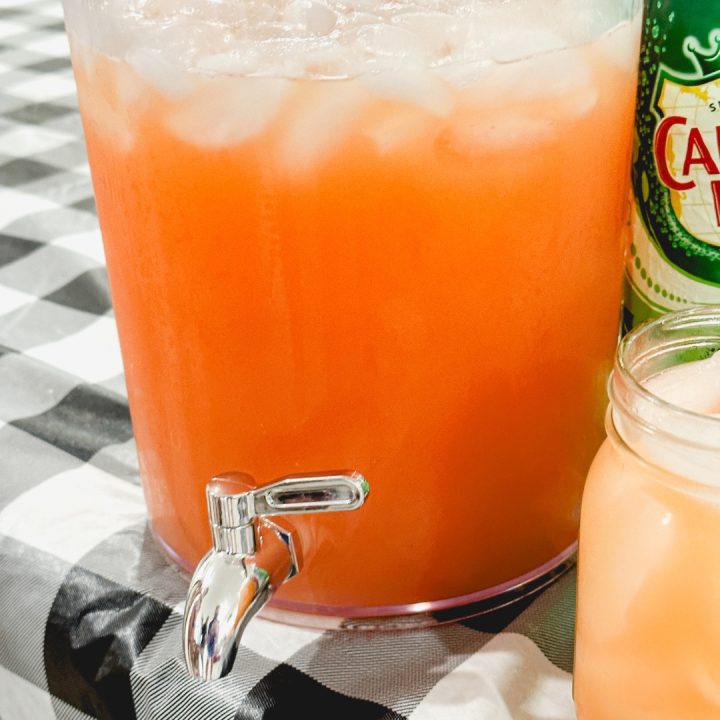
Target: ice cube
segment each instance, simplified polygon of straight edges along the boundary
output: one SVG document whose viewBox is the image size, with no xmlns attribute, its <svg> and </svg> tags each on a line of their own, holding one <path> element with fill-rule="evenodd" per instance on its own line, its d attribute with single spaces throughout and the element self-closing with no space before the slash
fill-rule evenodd
<svg viewBox="0 0 720 720">
<path fill-rule="evenodd" d="M 329 80 L 303 86 L 302 104 L 293 108 L 293 114 L 286 132 L 279 144 L 279 154 L 281 162 L 285 168 L 293 172 L 303 173 L 313 168 L 334 149 L 340 145 L 351 133 L 368 102 L 367 94 L 356 80 Z"/>
<path fill-rule="evenodd" d="M 496 107 L 498 114 L 507 113 L 506 108 L 525 107 L 527 112 L 546 119 L 565 119 L 585 115 L 597 102 L 600 95 L 582 48 L 568 50 L 554 51 L 524 60 L 506 63 L 500 63 L 480 68 L 476 83 L 465 79 L 465 86 L 458 102 L 465 107 L 486 108 Z"/>
<path fill-rule="evenodd" d="M 717 468 L 717 447 L 720 440 L 720 428 L 716 422 L 699 418 L 697 414 L 710 416 L 720 405 L 720 352 L 716 352 L 711 358 L 683 364 L 667 369 L 647 379 L 644 384 L 651 393 L 669 403 L 692 412 L 681 414 L 652 399 L 636 398 L 633 410 L 650 426 L 658 429 L 659 434 L 643 432 L 630 423 L 624 423 L 620 417 L 616 422 L 626 442 L 658 465 L 679 475 L 716 488 L 720 483 L 720 474 Z M 695 446 L 691 450 L 682 444 L 664 441 L 664 432 L 678 438 L 685 438 Z"/>
<path fill-rule="evenodd" d="M 369 60 L 395 59 L 395 64 L 399 64 L 400 60 L 404 62 L 411 59 L 420 60 L 425 60 L 430 54 L 418 38 L 404 28 L 382 23 L 364 24 L 348 38 L 364 55 Z"/>
<path fill-rule="evenodd" d="M 472 87 L 490 72 L 494 67 L 489 56 L 485 58 L 476 58 L 472 60 L 459 60 L 448 63 L 441 66 L 436 69 L 436 73 L 452 86 L 455 88 L 463 88 Z"/>
<path fill-rule="evenodd" d="M 508 114 L 504 116 L 465 117 L 452 121 L 438 136 L 435 143 L 436 151 L 442 155 L 450 155 L 456 159 L 474 163 L 480 158 L 504 152 L 516 146 L 534 148 L 554 139 L 556 132 L 552 122 L 544 118 L 531 115 Z"/>
<path fill-rule="evenodd" d="M 605 59 L 629 72 L 633 72 L 638 64 L 640 32 L 639 26 L 642 13 L 638 13 L 635 18 L 616 27 L 603 36 L 597 43 L 597 47 Z"/>
<path fill-rule="evenodd" d="M 376 0 L 346 0 L 343 4 L 351 13 L 364 12 L 372 13 L 376 18 L 379 4 Z"/>
<path fill-rule="evenodd" d="M 335 43 L 316 44 L 305 56 L 302 65 L 302 76 L 308 78 L 340 79 L 353 77 L 361 73 L 362 66 L 358 59 L 353 53 L 351 48 L 344 48 Z"/>
<path fill-rule="evenodd" d="M 501 63 L 507 63 L 529 58 L 565 48 L 566 42 L 561 35 L 536 27 L 520 27 L 503 31 L 501 35 L 494 37 L 492 43 L 491 58 Z"/>
<path fill-rule="evenodd" d="M 348 68 L 348 53 L 342 51 L 335 42 L 327 38 L 309 37 L 271 37 L 256 43 L 257 47 L 256 64 L 258 74 L 270 76 L 301 79 L 311 77 L 332 77 L 345 76 Z"/>
<path fill-rule="evenodd" d="M 462 42 L 458 44 L 457 52 L 467 61 L 478 60 L 489 57 L 499 62 L 511 62 L 566 47 L 568 43 L 558 30 L 556 18 L 549 18 L 545 11 L 549 3 L 529 3 L 521 9 L 518 2 L 510 3 L 487 3 L 476 6 L 473 11 L 463 18 L 460 27 Z"/>
<path fill-rule="evenodd" d="M 381 154 L 391 153 L 416 142 L 424 136 L 430 136 L 437 123 L 431 116 L 413 109 L 405 108 L 385 115 L 379 120 L 368 125 L 365 130 L 365 135 L 371 139 Z"/>
<path fill-rule="evenodd" d="M 80 107 L 84 122 L 93 126 L 98 135 L 110 138 L 115 150 L 121 152 L 129 152 L 135 144 L 135 136 L 128 113 L 120 108 L 113 98 L 109 97 L 107 93 L 96 92 L 81 98 Z"/>
<path fill-rule="evenodd" d="M 284 14 L 284 20 L 304 35 L 321 36 L 327 35 L 335 28 L 338 19 L 335 12 L 323 4 L 309 0 L 293 0 L 286 8 Z"/>
<path fill-rule="evenodd" d="M 245 78 L 216 76 L 204 78 L 194 93 L 180 101 L 166 118 L 167 126 L 177 136 L 187 141 L 198 145 L 215 148 L 244 142 L 262 132 L 275 117 L 292 86 L 291 81 L 274 78 Z"/>
<path fill-rule="evenodd" d="M 238 42 L 233 44 L 232 50 L 222 53 L 209 54 L 199 58 L 195 62 L 195 68 L 205 73 L 220 74 L 242 76 L 253 74 L 259 69 L 261 62 L 259 43 L 254 42 Z"/>
<path fill-rule="evenodd" d="M 128 9 L 132 16 L 141 17 L 146 20 L 167 20 L 172 18 L 178 13 L 179 7 L 179 3 L 175 0 L 131 0 L 128 3 Z"/>
<path fill-rule="evenodd" d="M 548 51 L 517 60 L 503 62 L 497 65 L 496 81 L 505 86 L 507 93 L 519 99 L 553 96 L 577 92 L 587 88 L 591 82 L 591 72 L 581 50 L 548 50 Z"/>
<path fill-rule="evenodd" d="M 377 0 L 345 0 L 343 4 L 350 12 L 376 11 L 378 6 Z"/>
<path fill-rule="evenodd" d="M 597 103 L 599 96 L 599 88 L 593 76 L 584 47 L 565 50 L 553 52 L 533 58 L 528 62 L 527 77 L 519 83 L 518 91 L 525 98 L 537 92 L 539 86 L 540 92 L 536 96 L 539 100 L 548 97 L 547 108 L 552 114 L 552 103 L 557 108 L 555 115 L 565 117 L 571 116 L 578 117 L 587 113 Z"/>
<path fill-rule="evenodd" d="M 143 99 L 148 99 L 149 95 L 147 86 L 143 78 L 138 76 L 131 66 L 125 63 L 117 61 L 109 61 L 108 66 L 113 68 L 111 82 L 106 79 L 107 86 L 112 88 L 114 96 L 114 104 L 117 104 L 119 113 L 123 110 L 129 115 L 136 114 L 135 109 L 136 105 L 142 104 Z"/>
<path fill-rule="evenodd" d="M 452 55 L 461 44 L 464 35 L 461 20 L 454 16 L 438 12 L 404 12 L 394 16 L 391 21 L 394 25 L 403 29 L 413 35 L 419 45 L 425 48 L 431 61 L 436 63 Z"/>
<path fill-rule="evenodd" d="M 136 48 L 128 53 L 127 58 L 128 62 L 142 79 L 154 86 L 157 90 L 170 99 L 178 98 L 189 93 L 193 87 L 193 82 L 185 68 L 177 64 L 170 62 L 158 51 L 140 48 Z"/>
<path fill-rule="evenodd" d="M 651 392 L 666 401 L 697 413 L 708 413 L 720 404 L 720 352 L 717 352 L 708 359 L 683 364 L 657 374 L 648 379 L 645 384 Z"/>
<path fill-rule="evenodd" d="M 248 9 L 253 6 L 253 2 L 227 2 L 223 0 L 189 0 L 183 9 L 182 5 L 175 0 L 171 0 L 171 4 L 175 5 L 176 9 L 192 18 L 195 22 L 202 21 L 206 24 L 214 24 L 223 26 L 228 29 L 248 23 Z"/>
<path fill-rule="evenodd" d="M 577 45 L 589 42 L 601 36 L 627 18 L 631 3 L 619 3 L 615 0 L 554 0 L 552 8 L 552 18 L 556 25 L 557 30 L 568 40 L 568 45 Z M 637 10 L 639 5 L 635 3 L 638 20 L 643 13 Z"/>
<path fill-rule="evenodd" d="M 454 103 L 454 96 L 449 86 L 430 69 L 404 62 L 401 66 L 365 74 L 362 78 L 362 82 L 377 96 L 407 104 L 413 105 L 439 117 L 445 117 L 450 114 Z"/>
<path fill-rule="evenodd" d="M 337 22 L 337 16 L 331 9 L 317 2 L 313 2 L 308 9 L 307 14 L 307 29 L 310 34 L 315 35 L 327 35 L 334 29 Z"/>
<path fill-rule="evenodd" d="M 73 60 L 79 88 L 84 91 L 80 93 L 80 106 L 84 122 L 93 125 L 99 135 L 112 137 L 112 142 L 116 149 L 126 152 L 131 150 L 135 142 L 135 124 L 142 110 L 142 100 L 148 96 L 144 84 L 126 63 L 119 60 L 109 58 L 83 46 L 73 44 Z"/>
</svg>

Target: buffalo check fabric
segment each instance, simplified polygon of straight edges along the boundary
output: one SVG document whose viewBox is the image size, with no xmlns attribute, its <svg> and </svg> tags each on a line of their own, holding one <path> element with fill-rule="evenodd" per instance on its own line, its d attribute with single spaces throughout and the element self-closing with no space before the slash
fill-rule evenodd
<svg viewBox="0 0 720 720">
<path fill-rule="evenodd" d="M 539 596 L 490 615 L 430 629 L 398 632 L 322 632 L 254 620 L 244 636 L 233 673 L 210 686 L 189 679 L 182 664 L 180 630 L 187 579 L 163 560 L 147 529 L 118 347 L 60 4 L 50 0 L 0 0 L 0 720 L 86 719 L 147 720 L 295 718 L 300 714 L 320 720 L 431 720 L 569 720 L 575 717 L 570 693 L 575 574 L 567 574 Z"/>
</svg>

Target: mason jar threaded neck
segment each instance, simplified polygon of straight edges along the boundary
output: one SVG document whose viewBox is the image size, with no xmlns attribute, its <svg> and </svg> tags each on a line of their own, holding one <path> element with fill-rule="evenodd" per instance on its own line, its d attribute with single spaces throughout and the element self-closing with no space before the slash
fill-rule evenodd
<svg viewBox="0 0 720 720">
<path fill-rule="evenodd" d="M 660 396 L 655 390 L 658 375 L 687 364 L 710 360 L 720 348 L 720 306 L 705 306 L 663 316 L 640 326 L 628 334 L 618 346 L 614 368 L 609 381 L 610 411 L 608 415 L 608 434 L 612 438 L 615 433 L 625 447 L 648 463 L 671 473 L 702 483 L 720 486 L 720 362 L 713 360 L 711 365 L 695 366 L 694 372 L 700 368 L 717 380 L 707 390 L 708 407 L 699 409 Z M 692 382 L 701 381 L 697 375 Z"/>
</svg>

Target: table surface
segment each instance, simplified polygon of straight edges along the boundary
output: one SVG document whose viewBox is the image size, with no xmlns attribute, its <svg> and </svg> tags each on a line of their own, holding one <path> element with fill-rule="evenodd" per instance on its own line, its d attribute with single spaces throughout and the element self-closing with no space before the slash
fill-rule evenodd
<svg viewBox="0 0 720 720">
<path fill-rule="evenodd" d="M 301 711 L 314 718 L 446 720 L 569 720 L 575 717 L 571 696 L 575 574 L 570 572 L 538 597 L 494 614 L 432 629 L 398 632 L 321 632 L 254 620 L 244 637 L 233 673 L 208 686 L 189 679 L 182 663 L 180 631 L 187 580 L 166 563 L 148 534 L 114 321 L 59 1 L 0 0 L 0 720 L 173 718 L 293 718 Z"/>
</svg>

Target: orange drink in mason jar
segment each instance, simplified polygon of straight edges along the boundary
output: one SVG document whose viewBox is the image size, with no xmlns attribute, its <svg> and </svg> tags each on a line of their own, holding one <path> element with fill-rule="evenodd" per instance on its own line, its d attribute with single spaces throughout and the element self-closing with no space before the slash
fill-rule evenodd
<svg viewBox="0 0 720 720">
<path fill-rule="evenodd" d="M 226 469 L 250 473 L 260 485 L 286 475 L 345 468 L 361 471 L 373 490 L 361 513 L 298 516 L 293 522 L 303 548 L 305 571 L 279 589 L 273 604 L 286 610 L 353 617 L 441 609 L 488 598 L 541 578 L 573 554 L 580 496 L 587 467 L 602 438 L 603 389 L 617 335 L 639 29 L 636 2 L 490 2 L 427 0 L 393 3 L 260 0 L 241 2 L 126 0 L 101 7 L 82 0 L 66 0 L 66 17 L 125 367 L 144 490 L 154 534 L 176 561 L 191 569 L 210 545 L 204 494 L 207 480 Z"/>
<path fill-rule="evenodd" d="M 675 720 L 682 718 L 701 720 L 720 717 L 720 667 L 718 659 L 720 596 L 720 315 L 720 305 L 673 314 L 639 327 L 622 341 L 610 387 L 611 405 L 607 420 L 608 438 L 592 465 L 583 500 L 580 539 L 577 630 L 574 693 L 579 720 Z"/>
</svg>

